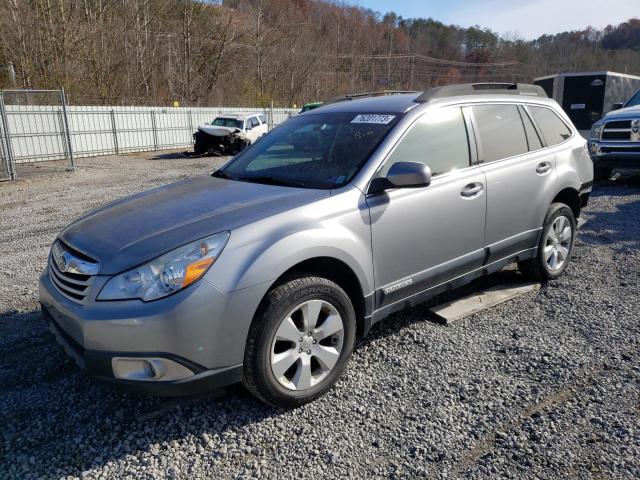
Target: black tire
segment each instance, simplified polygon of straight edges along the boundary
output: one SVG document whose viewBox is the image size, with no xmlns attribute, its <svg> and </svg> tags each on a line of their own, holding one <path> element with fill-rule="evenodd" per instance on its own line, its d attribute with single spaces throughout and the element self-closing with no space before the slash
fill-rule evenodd
<svg viewBox="0 0 640 480">
<path fill-rule="evenodd" d="M 569 264 L 575 241 L 576 231 L 576 222 L 574 214 L 570 207 L 562 203 L 553 203 L 550 207 L 545 218 L 541 235 L 536 254 L 536 257 L 518 263 L 519 270 L 526 276 L 539 281 L 544 281 L 553 280 L 561 276 Z M 559 269 L 552 270 L 548 264 L 545 258 L 544 250 L 547 245 L 547 239 L 549 231 L 552 227 L 556 219 L 562 215 L 568 219 L 571 230 L 571 239 L 566 259 Z"/>
<path fill-rule="evenodd" d="M 240 144 L 239 150 L 240 152 L 245 150 L 251 145 L 251 141 L 249 140 L 243 140 Z"/>
<path fill-rule="evenodd" d="M 211 142 L 205 137 L 203 133 L 198 132 L 193 136 L 195 137 L 194 148 L 194 154 L 201 155 L 206 153 L 210 147 Z"/>
<path fill-rule="evenodd" d="M 612 174 L 613 169 L 609 167 L 594 166 L 594 180 L 599 181 L 604 181 L 609 180 Z"/>
<path fill-rule="evenodd" d="M 250 328 L 247 340 L 244 358 L 243 383 L 250 392 L 265 403 L 282 408 L 294 408 L 315 400 L 332 388 L 342 374 L 351 355 L 356 336 L 356 319 L 353 306 L 345 291 L 335 283 L 327 279 L 313 276 L 303 276 L 289 280 L 270 291 L 262 302 Z M 337 310 L 342 319 L 343 328 L 342 347 L 337 362 L 321 381 L 307 389 L 293 390 L 285 388 L 276 378 L 271 367 L 272 344 L 276 333 L 284 318 L 299 305 L 310 300 L 321 300 L 328 303 Z"/>
</svg>

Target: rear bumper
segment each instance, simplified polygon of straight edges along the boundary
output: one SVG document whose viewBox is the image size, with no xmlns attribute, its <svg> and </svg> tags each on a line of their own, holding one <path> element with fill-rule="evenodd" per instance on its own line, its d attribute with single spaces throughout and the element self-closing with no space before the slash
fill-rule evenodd
<svg viewBox="0 0 640 480">
<path fill-rule="evenodd" d="M 179 396 L 192 395 L 214 390 L 241 381 L 242 377 L 242 365 L 207 370 L 203 367 L 178 356 L 162 353 L 138 352 L 113 352 L 93 350 L 87 350 L 62 329 L 49 312 L 46 307 L 42 306 L 42 313 L 57 341 L 78 366 L 97 380 L 114 385 L 123 390 L 136 393 L 163 396 Z M 114 376 L 112 364 L 114 358 L 123 357 L 150 357 L 150 356 L 168 359 L 181 365 L 193 372 L 193 375 L 186 378 L 172 381 L 138 381 L 121 379 Z"/>
</svg>

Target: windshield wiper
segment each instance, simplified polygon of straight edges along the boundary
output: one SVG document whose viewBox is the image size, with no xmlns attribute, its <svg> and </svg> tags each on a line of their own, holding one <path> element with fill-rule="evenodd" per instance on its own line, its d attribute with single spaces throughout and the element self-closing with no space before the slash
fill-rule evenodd
<svg viewBox="0 0 640 480">
<path fill-rule="evenodd" d="M 236 180 L 236 178 L 231 176 L 222 170 L 217 170 L 210 174 L 214 177 L 226 179 L 231 180 Z"/>
<path fill-rule="evenodd" d="M 235 177 L 236 180 L 259 183 L 274 185 L 290 186 L 294 187 L 307 188 L 309 187 L 303 182 L 295 180 L 282 178 L 271 176 L 265 175 L 260 176 Z"/>
</svg>

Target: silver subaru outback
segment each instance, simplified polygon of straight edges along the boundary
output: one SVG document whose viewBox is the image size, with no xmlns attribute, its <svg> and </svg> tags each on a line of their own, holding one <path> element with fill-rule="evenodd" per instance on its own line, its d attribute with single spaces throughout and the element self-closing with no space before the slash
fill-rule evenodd
<svg viewBox="0 0 640 480">
<path fill-rule="evenodd" d="M 555 101 L 549 100 L 539 87 L 520 84 L 475 84 L 444 87 L 413 93 L 359 98 L 347 97 L 292 118 L 209 176 L 192 178 L 122 199 L 85 215 L 66 228 L 56 239 L 39 285 L 42 310 L 59 342 L 80 366 L 99 379 L 157 395 L 185 395 L 241 382 L 261 400 L 280 407 L 294 407 L 318 398 L 336 383 L 348 362 L 356 339 L 389 314 L 517 262 L 522 272 L 541 281 L 561 276 L 570 259 L 576 233 L 576 219 L 590 194 L 594 170 L 583 139 Z"/>
</svg>

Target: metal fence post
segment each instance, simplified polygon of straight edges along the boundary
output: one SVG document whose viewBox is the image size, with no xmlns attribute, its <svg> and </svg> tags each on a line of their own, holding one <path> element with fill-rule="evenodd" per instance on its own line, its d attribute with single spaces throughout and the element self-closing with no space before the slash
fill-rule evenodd
<svg viewBox="0 0 640 480">
<path fill-rule="evenodd" d="M 158 139 L 157 135 L 156 118 L 155 111 L 153 110 L 149 113 L 151 113 L 152 124 L 152 128 L 154 144 L 154 150 L 157 151 L 158 149 Z"/>
<path fill-rule="evenodd" d="M 112 132 L 113 136 L 114 148 L 115 154 L 118 155 L 119 153 L 119 149 L 116 124 L 115 111 L 112 109 L 110 113 Z"/>
<path fill-rule="evenodd" d="M 15 180 L 17 176 L 16 174 L 9 127 L 4 100 L 4 93 L 0 90 L 0 115 L 2 123 L 5 155 L 5 162 L 8 176 L 10 180 Z"/>
<path fill-rule="evenodd" d="M 68 118 L 68 114 L 66 106 L 66 98 L 63 86 L 62 88 L 61 86 L 60 95 L 61 102 L 62 104 L 63 118 L 65 133 L 66 140 L 68 152 L 71 164 L 71 171 L 75 170 L 75 165 L 73 148 L 71 138 L 69 123 Z"/>
<path fill-rule="evenodd" d="M 268 130 L 270 131 L 272 130 L 274 126 L 273 109 L 273 98 L 271 101 L 270 108 L 269 121 Z"/>
</svg>

